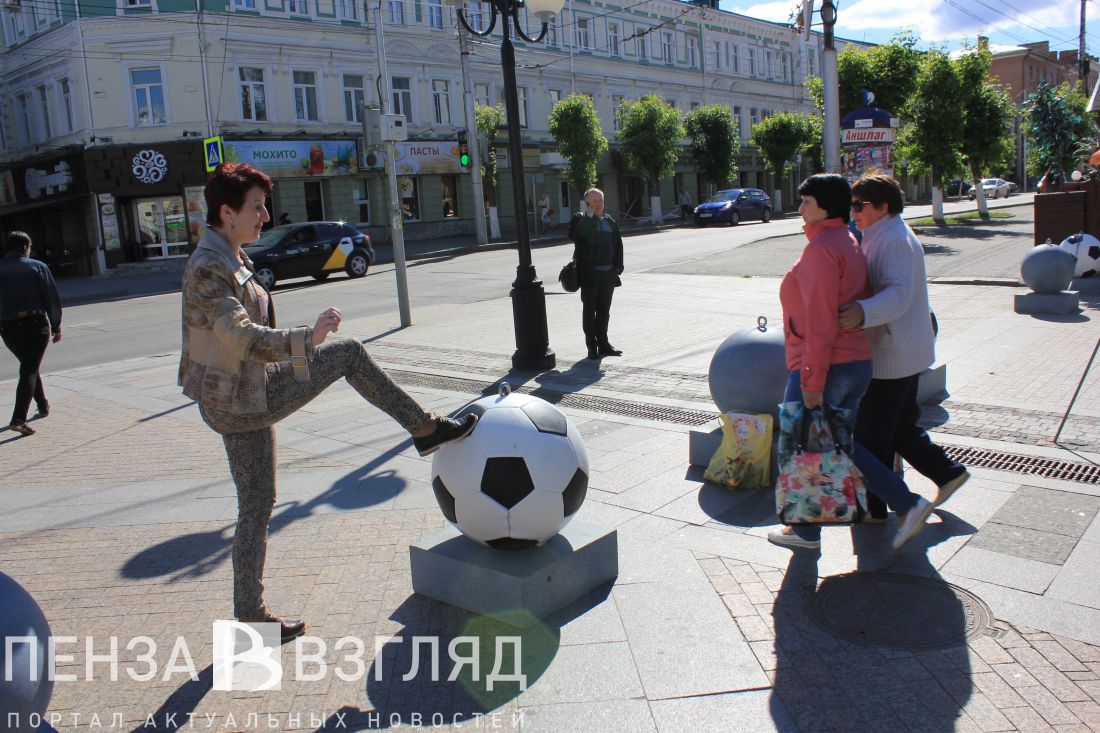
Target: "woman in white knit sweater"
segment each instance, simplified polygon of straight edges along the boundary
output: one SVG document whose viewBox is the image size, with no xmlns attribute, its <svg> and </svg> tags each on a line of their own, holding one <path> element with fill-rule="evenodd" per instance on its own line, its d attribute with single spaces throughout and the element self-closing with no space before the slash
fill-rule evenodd
<svg viewBox="0 0 1100 733">
<path fill-rule="evenodd" d="M 923 250 L 914 233 L 900 216 L 904 206 L 899 185 L 892 177 L 877 173 L 864 175 L 852 187 L 852 216 L 863 235 L 862 248 L 868 260 L 872 297 L 842 306 L 840 313 L 840 326 L 866 328 L 872 349 L 873 379 L 859 406 L 855 439 L 889 467 L 898 453 L 916 470 L 934 481 L 939 489 L 933 505 L 939 506 L 970 477 L 964 466 L 950 459 L 919 425 L 920 409 L 916 399 L 919 375 L 934 362 L 934 334 L 932 329 Z M 869 495 L 870 516 L 885 519 L 886 506 Z"/>
</svg>

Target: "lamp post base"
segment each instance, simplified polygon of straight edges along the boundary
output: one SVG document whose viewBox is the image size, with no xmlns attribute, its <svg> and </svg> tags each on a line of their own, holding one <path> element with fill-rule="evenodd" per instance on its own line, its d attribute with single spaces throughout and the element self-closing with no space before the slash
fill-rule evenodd
<svg viewBox="0 0 1100 733">
<path fill-rule="evenodd" d="M 542 371 L 553 369 L 556 364 L 556 355 L 549 345 L 546 312 L 545 293 L 540 280 L 526 283 L 514 283 L 510 294 L 512 301 L 515 333 L 517 349 L 512 356 L 512 366 L 514 370 L 531 371 Z"/>
</svg>

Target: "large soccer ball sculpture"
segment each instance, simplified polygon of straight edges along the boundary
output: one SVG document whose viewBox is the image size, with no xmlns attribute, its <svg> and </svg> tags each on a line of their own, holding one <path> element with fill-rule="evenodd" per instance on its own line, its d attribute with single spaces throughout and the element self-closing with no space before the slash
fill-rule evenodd
<svg viewBox="0 0 1100 733">
<path fill-rule="evenodd" d="M 561 411 L 543 400 L 527 395 L 503 393 L 481 399 L 464 408 L 460 414 L 479 413 L 479 423 L 467 438 L 441 447 L 432 461 L 432 487 L 445 517 L 469 538 L 497 549 L 524 549 L 544 544 L 561 530 L 580 508 L 587 490 L 589 466 L 586 451 L 577 428 Z"/>
<path fill-rule="evenodd" d="M 1100 240 L 1090 234 L 1079 232 L 1068 237 L 1061 242 L 1059 247 L 1073 255 L 1077 258 L 1075 269 L 1075 278 L 1089 278 L 1100 274 Z"/>
</svg>

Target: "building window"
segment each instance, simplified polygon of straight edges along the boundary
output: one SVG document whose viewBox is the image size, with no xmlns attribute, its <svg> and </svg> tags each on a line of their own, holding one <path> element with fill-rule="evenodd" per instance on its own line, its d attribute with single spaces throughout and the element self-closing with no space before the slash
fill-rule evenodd
<svg viewBox="0 0 1100 733">
<path fill-rule="evenodd" d="M 756 76 L 756 52 L 755 48 L 750 47 L 748 51 L 749 53 L 749 76 Z"/>
<path fill-rule="evenodd" d="M 739 73 L 740 64 L 739 61 L 739 55 L 740 51 L 739 46 L 733 44 L 732 49 L 732 67 L 734 71 Z"/>
<path fill-rule="evenodd" d="M 789 58 L 789 54 L 783 53 L 781 58 L 782 60 L 782 77 L 784 81 L 790 81 L 789 74 L 790 67 Z"/>
<path fill-rule="evenodd" d="M 558 39 L 558 24 L 560 21 L 561 15 L 560 13 L 550 20 L 547 25 L 547 32 L 544 43 L 548 47 L 557 47 L 559 42 Z"/>
<path fill-rule="evenodd" d="M 53 135 L 48 91 L 45 85 L 36 87 L 38 99 L 41 124 L 40 126 L 41 140 L 49 140 Z"/>
<path fill-rule="evenodd" d="M 624 99 L 623 95 L 612 95 L 612 114 L 613 130 L 617 131 L 620 129 L 621 119 L 621 109 Z"/>
<path fill-rule="evenodd" d="M 394 25 L 404 25 L 404 0 L 387 0 L 388 20 L 389 24 Z"/>
<path fill-rule="evenodd" d="M 747 137 L 745 128 L 742 122 L 742 109 L 739 105 L 732 108 L 732 118 L 737 127 L 739 136 L 743 139 Z"/>
<path fill-rule="evenodd" d="M 477 0 L 467 0 L 464 11 L 464 15 L 471 28 L 478 31 L 484 31 L 484 10 L 481 2 Z"/>
<path fill-rule="evenodd" d="M 287 0 L 287 10 L 289 15 L 308 16 L 308 5 L 306 0 Z"/>
<path fill-rule="evenodd" d="M 367 180 L 361 180 L 356 183 L 355 197 L 352 203 L 358 207 L 358 223 L 368 225 L 371 223 L 371 219 L 369 199 L 369 186 Z"/>
<path fill-rule="evenodd" d="M 490 85 L 486 83 L 474 83 L 474 94 L 476 104 L 484 106 L 490 106 Z"/>
<path fill-rule="evenodd" d="M 152 3 L 151 0 L 126 0 L 126 5 L 128 8 L 151 7 Z"/>
<path fill-rule="evenodd" d="M 808 61 L 809 73 L 811 76 L 816 75 L 815 68 L 815 59 L 816 55 L 814 50 L 810 50 L 808 56 Z"/>
<path fill-rule="evenodd" d="M 673 54 L 674 50 L 673 37 L 672 33 L 662 33 L 662 55 L 663 61 L 667 64 L 672 64 L 674 61 Z"/>
<path fill-rule="evenodd" d="M 647 41 L 648 29 L 641 26 L 636 26 L 635 33 L 635 49 L 637 57 L 641 60 L 645 60 L 648 58 L 647 49 Z"/>
<path fill-rule="evenodd" d="M 750 108 L 750 125 L 749 130 L 750 134 L 760 120 L 759 110 L 756 108 Z"/>
<path fill-rule="evenodd" d="M 442 124 L 447 125 L 451 124 L 451 117 L 449 97 L 449 82 L 445 80 L 432 80 L 432 88 L 433 106 L 436 124 Z"/>
<path fill-rule="evenodd" d="M 722 65 L 722 42 L 715 42 L 714 47 L 715 62 L 714 67 L 716 70 L 721 69 Z"/>
<path fill-rule="evenodd" d="M 359 6 L 356 0 L 339 0 L 339 7 L 340 17 L 342 20 L 355 21 L 359 21 L 358 12 Z"/>
<path fill-rule="evenodd" d="M 256 10 L 256 0 L 234 0 L 233 3 L 234 7 L 242 9 L 252 10 Z"/>
<path fill-rule="evenodd" d="M 42 0 L 34 3 L 35 26 L 37 30 L 46 26 L 55 19 L 59 17 L 59 10 L 57 6 L 56 0 Z"/>
<path fill-rule="evenodd" d="M 30 105 L 27 94 L 17 94 L 15 97 L 16 119 L 16 132 L 19 145 L 25 146 L 30 144 L 30 132 L 32 128 L 30 117 Z"/>
<path fill-rule="evenodd" d="M 428 20 L 431 27 L 442 29 L 443 25 L 442 0 L 428 0 Z"/>
<path fill-rule="evenodd" d="M 698 108 L 702 104 L 696 100 L 691 100 L 689 103 L 689 111 L 693 111 Z"/>
<path fill-rule="evenodd" d="M 343 91 L 345 111 L 345 120 L 349 122 L 362 123 L 362 108 L 365 102 L 364 79 L 363 75 L 343 74 Z"/>
<path fill-rule="evenodd" d="M 166 106 L 161 71 L 158 67 L 150 69 L 134 69 L 130 72 L 137 126 L 159 125 L 166 124 Z"/>
<path fill-rule="evenodd" d="M 688 39 L 688 60 L 689 66 L 693 68 L 697 66 L 698 60 L 698 50 L 697 39 L 689 36 Z"/>
<path fill-rule="evenodd" d="M 392 77 L 391 81 L 393 93 L 393 113 L 404 115 L 408 122 L 412 123 L 411 94 L 411 78 L 407 77 Z"/>
<path fill-rule="evenodd" d="M 442 218 L 450 218 L 457 217 L 459 212 L 458 207 L 457 185 L 458 177 L 453 175 L 446 175 L 441 176 Z"/>
<path fill-rule="evenodd" d="M 74 132 L 74 127 L 72 101 L 72 94 L 68 78 L 63 78 L 58 81 L 58 87 L 61 98 L 61 105 L 63 113 L 63 120 L 66 126 L 64 132 Z"/>
<path fill-rule="evenodd" d="M 551 110 L 561 99 L 561 90 L 555 89 L 549 89 L 548 94 L 550 105 Z"/>
<path fill-rule="evenodd" d="M 8 25 L 8 36 L 13 42 L 26 36 L 27 32 L 22 8 L 20 8 L 6 10 Z"/>
<path fill-rule="evenodd" d="M 526 87 L 517 87 L 519 119 L 520 126 L 523 128 L 528 128 L 528 91 Z"/>
<path fill-rule="evenodd" d="M 400 176 L 397 178 L 401 199 L 401 203 L 404 221 L 419 221 L 421 217 L 420 215 L 418 191 L 418 181 L 416 177 L 412 176 Z"/>
<path fill-rule="evenodd" d="M 612 22 L 608 21 L 608 50 L 611 55 L 616 57 L 620 56 L 620 26 L 618 22 Z"/>
<path fill-rule="evenodd" d="M 589 28 L 589 20 L 586 18 L 580 18 L 576 21 L 575 44 L 578 50 L 591 51 Z"/>
<path fill-rule="evenodd" d="M 266 94 L 264 80 L 264 70 L 261 68 L 241 67 L 239 71 L 239 77 L 241 94 L 242 116 L 243 120 L 267 121 L 266 104 Z"/>
<path fill-rule="evenodd" d="M 301 71 L 293 71 L 293 94 L 295 106 L 295 116 L 297 121 L 318 121 L 318 104 L 317 99 L 316 76 L 315 72 Z"/>
</svg>

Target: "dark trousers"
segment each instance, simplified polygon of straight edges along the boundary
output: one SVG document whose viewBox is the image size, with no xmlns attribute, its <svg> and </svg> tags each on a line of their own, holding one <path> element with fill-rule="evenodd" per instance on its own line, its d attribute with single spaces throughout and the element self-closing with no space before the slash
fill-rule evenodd
<svg viewBox="0 0 1100 733">
<path fill-rule="evenodd" d="M 32 397 L 41 410 L 46 404 L 43 384 L 39 371 L 50 337 L 49 323 L 46 316 L 42 315 L 0 322 L 0 334 L 5 345 L 19 362 L 19 377 L 16 390 L 15 403 L 11 420 L 12 424 L 26 422 Z"/>
<path fill-rule="evenodd" d="M 940 485 L 959 475 L 965 469 L 961 464 L 949 458 L 941 447 L 932 442 L 926 431 L 919 426 L 920 410 L 917 400 L 919 374 L 899 379 L 872 379 L 860 404 L 856 427 L 856 440 L 887 466 L 894 466 L 894 453 L 898 454 L 918 472 Z M 873 515 L 884 516 L 887 508 L 878 498 L 868 495 L 869 510 Z"/>
<path fill-rule="evenodd" d="M 586 345 L 590 348 L 609 345 L 608 328 L 611 304 L 615 288 L 613 281 L 581 286 L 582 314 L 582 325 L 585 336 Z"/>
</svg>

